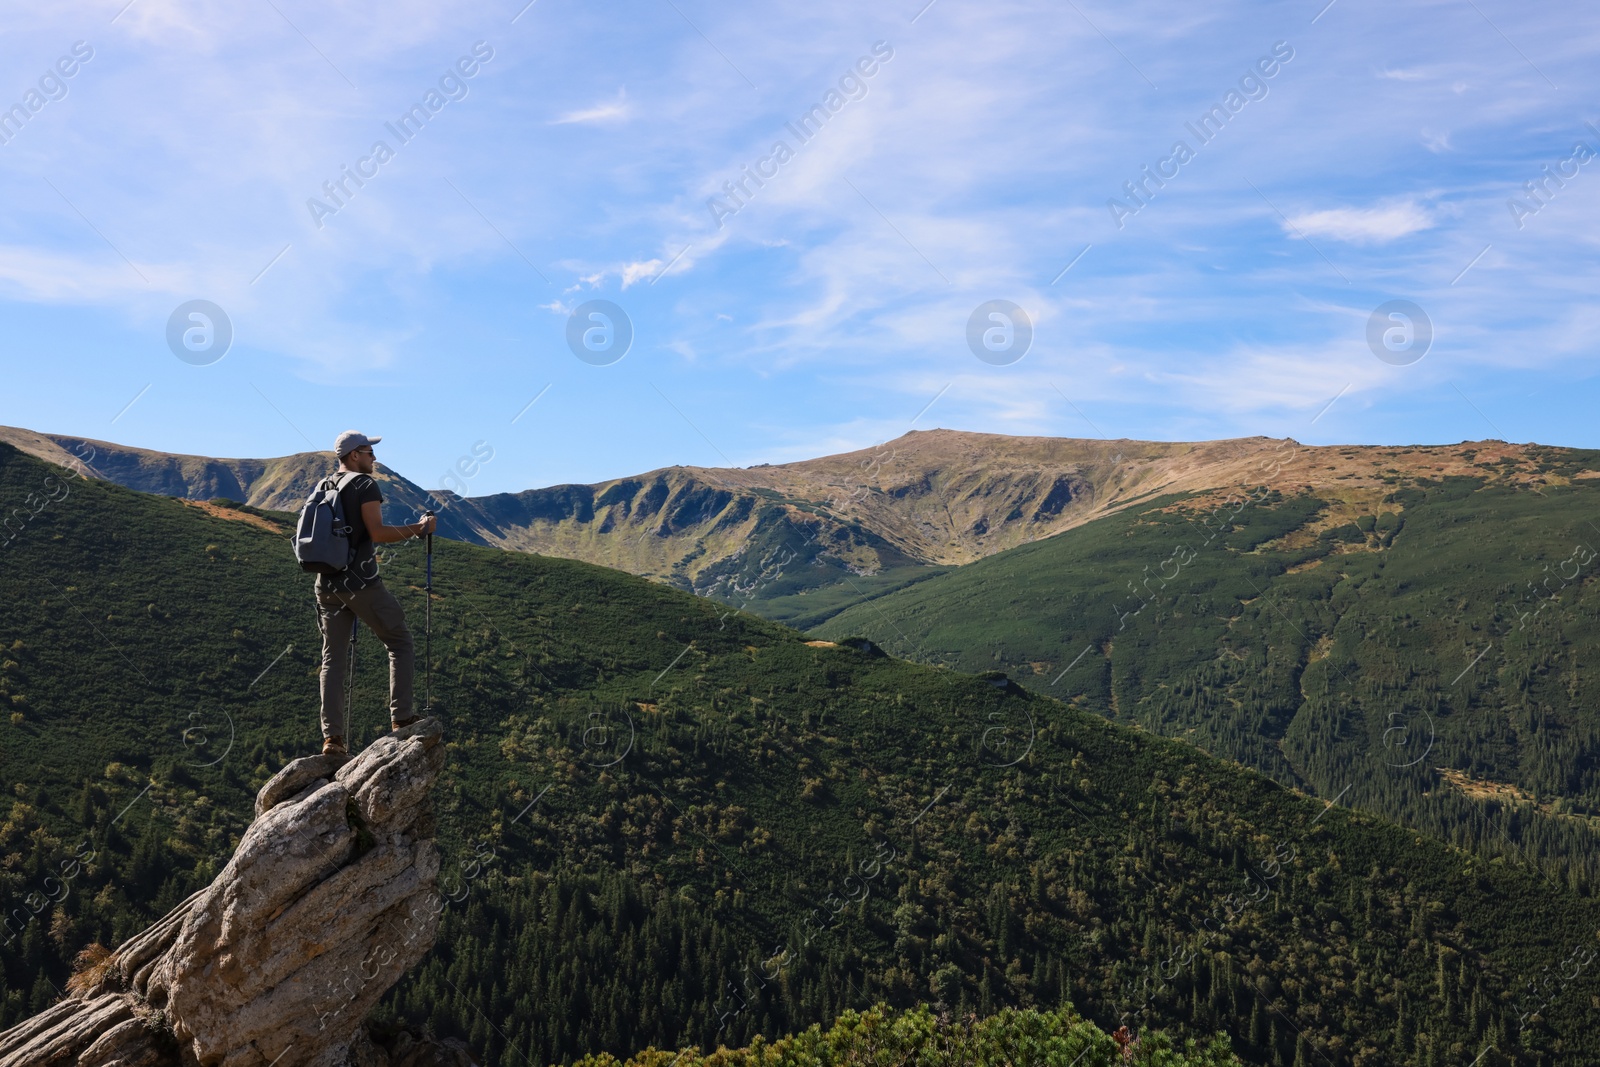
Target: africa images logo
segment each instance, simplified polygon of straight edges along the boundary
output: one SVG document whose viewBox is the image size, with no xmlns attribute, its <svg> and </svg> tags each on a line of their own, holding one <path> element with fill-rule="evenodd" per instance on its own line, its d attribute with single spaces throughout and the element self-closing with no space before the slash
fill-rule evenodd
<svg viewBox="0 0 1600 1067">
<path fill-rule="evenodd" d="M 1106 202 L 1113 222 L 1119 230 L 1125 227 L 1125 219 L 1140 212 L 1168 182 L 1178 177 L 1181 167 L 1195 158 L 1198 147 L 1206 145 L 1221 133 L 1226 124 L 1250 102 L 1264 100 L 1270 91 L 1268 84 L 1295 55 L 1293 47 L 1285 40 L 1273 43 L 1270 54 L 1261 56 L 1240 78 L 1235 89 L 1230 89 L 1219 104 L 1214 104 L 1195 121 L 1185 123 L 1186 130 L 1195 138 L 1197 147 L 1193 148 L 1183 139 L 1176 140 L 1167 156 L 1157 161 L 1153 170 L 1149 164 L 1141 168 L 1141 176 L 1125 182 L 1123 187 L 1127 202 L 1111 197 Z"/>
<path fill-rule="evenodd" d="M 863 55 L 837 80 L 837 88 L 829 87 L 820 102 L 811 107 L 796 120 L 784 124 L 795 139 L 797 147 L 807 144 L 818 136 L 831 117 L 840 113 L 849 102 L 863 100 L 869 92 L 868 79 L 874 77 L 894 56 L 893 46 L 881 39 L 871 46 L 872 56 Z M 795 158 L 796 152 L 784 139 L 774 141 L 768 154 L 756 160 L 753 167 L 744 165 L 738 178 L 723 183 L 724 197 L 708 197 L 707 206 L 718 228 L 722 228 L 727 218 L 736 214 L 753 199 L 756 191 L 778 176 L 783 166 Z"/>
<path fill-rule="evenodd" d="M 393 122 L 385 123 L 385 128 L 394 136 L 397 145 L 405 145 L 417 136 L 430 119 L 441 112 L 449 102 L 465 100 L 469 92 L 467 80 L 475 77 L 494 56 L 494 49 L 485 40 L 473 44 L 471 55 L 463 55 L 438 79 L 437 86 L 427 89 L 420 102 L 413 104 Z M 327 200 L 312 196 L 305 202 L 316 228 L 323 229 L 325 217 L 337 214 L 367 182 L 380 174 L 380 167 L 395 158 L 396 150 L 383 140 L 376 140 L 368 154 L 357 160 L 353 170 L 348 164 L 342 165 L 337 178 L 323 183 L 322 190 Z"/>
<path fill-rule="evenodd" d="M 63 55 L 37 79 L 36 88 L 30 87 L 18 102 L 8 108 L 0 109 L 0 144 L 8 144 L 30 120 L 50 103 L 64 99 L 69 93 L 68 83 L 95 54 L 93 47 L 85 41 L 79 40 L 73 44 L 70 55 Z"/>
</svg>

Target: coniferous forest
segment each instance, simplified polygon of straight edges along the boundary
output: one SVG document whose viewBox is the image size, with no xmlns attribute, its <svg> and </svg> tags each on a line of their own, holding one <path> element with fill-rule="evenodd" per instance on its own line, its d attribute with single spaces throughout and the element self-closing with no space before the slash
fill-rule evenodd
<svg viewBox="0 0 1600 1067">
<path fill-rule="evenodd" d="M 848 610 L 820 625 L 818 634 L 863 633 L 908 658 L 974 671 L 1002 669 L 1024 686 L 1120 721 L 1184 740 L 1298 789 L 1373 811 L 1463 848 L 1530 866 L 1551 881 L 1591 896 L 1600 877 L 1600 695 L 1587 653 L 1600 639 L 1600 531 L 1594 524 L 1593 487 L 1573 478 L 1595 461 L 1593 453 L 1537 449 L 1524 467 L 1485 464 L 1481 477 L 1391 477 L 1383 494 L 1361 504 L 1260 488 L 1159 498 L 1072 532 L 997 555 Z"/>
</svg>

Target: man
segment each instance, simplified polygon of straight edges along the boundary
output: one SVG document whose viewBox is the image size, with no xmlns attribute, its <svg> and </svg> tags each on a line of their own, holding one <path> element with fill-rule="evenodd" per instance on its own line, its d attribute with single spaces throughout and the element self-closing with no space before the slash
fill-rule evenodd
<svg viewBox="0 0 1600 1067">
<path fill-rule="evenodd" d="M 338 435 L 335 448 L 341 474 L 354 473 L 339 490 L 356 555 L 350 566 L 339 574 L 317 576 L 315 590 L 323 641 L 320 687 L 324 754 L 347 756 L 345 709 L 343 697 L 348 646 L 356 619 L 363 621 L 389 652 L 391 725 L 395 730 L 417 721 L 413 703 L 414 646 L 400 604 L 379 578 L 374 543 L 391 543 L 432 533 L 437 522 L 431 514 L 418 522 L 399 527 L 384 525 L 381 515 L 382 494 L 372 474 L 376 466 L 373 446 L 382 439 L 351 430 Z"/>
</svg>

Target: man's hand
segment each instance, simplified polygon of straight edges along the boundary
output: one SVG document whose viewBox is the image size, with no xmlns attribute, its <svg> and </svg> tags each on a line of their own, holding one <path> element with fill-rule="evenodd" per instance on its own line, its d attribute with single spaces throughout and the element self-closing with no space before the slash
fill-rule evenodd
<svg viewBox="0 0 1600 1067">
<path fill-rule="evenodd" d="M 394 543 L 434 532 L 436 528 L 436 517 L 429 515 L 417 521 L 401 526 L 389 526 L 382 524 L 380 506 L 377 501 L 366 501 L 361 508 L 363 520 L 373 541 L 379 543 Z"/>
</svg>

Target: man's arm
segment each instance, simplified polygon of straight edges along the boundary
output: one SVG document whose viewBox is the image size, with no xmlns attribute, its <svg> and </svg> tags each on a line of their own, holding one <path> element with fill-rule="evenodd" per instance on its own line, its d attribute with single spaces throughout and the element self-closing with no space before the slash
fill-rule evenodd
<svg viewBox="0 0 1600 1067">
<path fill-rule="evenodd" d="M 427 516 L 417 522 L 401 526 L 388 526 L 383 524 L 381 516 L 381 505 L 379 501 L 366 501 L 361 506 L 361 515 L 369 535 L 374 542 L 383 543 L 398 542 L 430 532 L 434 529 L 437 520 L 432 516 Z"/>
</svg>

